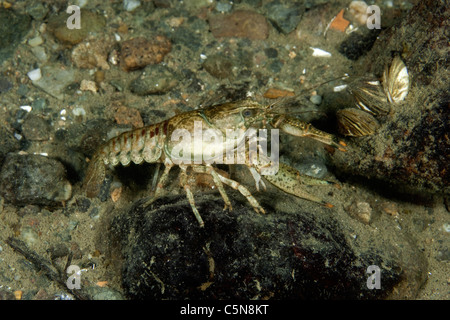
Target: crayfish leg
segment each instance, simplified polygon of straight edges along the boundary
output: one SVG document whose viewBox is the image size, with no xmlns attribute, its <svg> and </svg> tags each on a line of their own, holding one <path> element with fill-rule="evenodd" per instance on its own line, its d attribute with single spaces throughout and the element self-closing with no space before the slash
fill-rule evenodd
<svg viewBox="0 0 450 320">
<path fill-rule="evenodd" d="M 310 177 L 309 177 L 302 182 L 302 178 L 297 170 L 283 163 L 279 163 L 279 169 L 277 173 L 273 175 L 265 175 L 264 177 L 271 183 L 280 189 L 286 192 L 294 195 L 301 198 L 318 203 L 327 207 L 334 207 L 331 204 L 326 202 L 319 198 L 303 190 L 303 186 L 306 184 L 316 185 L 321 184 L 328 184 L 330 182 Z"/>
<path fill-rule="evenodd" d="M 188 183 L 187 182 L 187 178 L 186 167 L 180 165 L 181 172 L 180 175 L 180 182 L 182 185 L 186 193 L 188 200 L 196 218 L 200 226 L 200 227 L 204 227 L 204 223 L 196 207 L 193 194 Z"/>
<path fill-rule="evenodd" d="M 227 194 L 225 190 L 222 182 L 220 179 L 218 174 L 211 165 L 195 165 L 197 166 L 192 166 L 193 171 L 199 173 L 206 173 L 211 175 L 213 179 L 215 185 L 219 191 L 225 203 L 224 210 L 228 210 L 230 211 L 232 210 L 232 206 Z"/>
<path fill-rule="evenodd" d="M 252 206 L 257 213 L 265 213 L 265 211 L 260 205 L 257 200 L 253 197 L 249 190 L 242 185 L 238 183 L 238 182 L 231 179 L 229 179 L 219 174 L 218 175 L 218 176 L 223 183 L 233 188 L 234 189 L 239 191 L 248 201 Z"/>
</svg>

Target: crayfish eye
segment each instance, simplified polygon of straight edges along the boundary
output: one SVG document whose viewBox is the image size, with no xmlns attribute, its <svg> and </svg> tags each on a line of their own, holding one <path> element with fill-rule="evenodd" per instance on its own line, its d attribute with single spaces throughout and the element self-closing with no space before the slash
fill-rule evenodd
<svg viewBox="0 0 450 320">
<path fill-rule="evenodd" d="M 247 109 L 242 112 L 243 117 L 247 117 L 246 118 L 253 116 L 255 114 L 255 110 L 249 109 Z"/>
</svg>

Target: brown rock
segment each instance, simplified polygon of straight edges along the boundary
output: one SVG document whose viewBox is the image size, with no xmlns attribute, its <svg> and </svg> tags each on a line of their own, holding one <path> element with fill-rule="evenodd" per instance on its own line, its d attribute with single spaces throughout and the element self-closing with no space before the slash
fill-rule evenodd
<svg viewBox="0 0 450 320">
<path fill-rule="evenodd" d="M 108 70 L 110 68 L 107 62 L 108 57 L 108 53 L 111 46 L 110 42 L 106 40 L 94 40 L 92 41 L 88 41 L 78 44 L 72 51 L 72 60 L 78 68 L 93 69 L 98 67 L 104 70 Z"/>
<path fill-rule="evenodd" d="M 347 212 L 354 218 L 359 221 L 365 224 L 369 224 L 371 220 L 372 212 L 372 208 L 369 203 L 362 201 L 355 201 L 357 202 L 353 202 L 347 209 Z"/>
<path fill-rule="evenodd" d="M 157 36 L 151 40 L 141 37 L 131 39 L 123 42 L 121 48 L 121 54 L 120 56 L 121 64 L 124 70 L 129 71 L 140 69 L 150 64 L 157 64 L 161 62 L 166 54 L 170 52 L 171 48 L 171 44 L 170 40 L 163 36 Z"/>
<path fill-rule="evenodd" d="M 262 40 L 268 38 L 269 26 L 264 16 L 261 15 L 252 11 L 242 10 L 238 10 L 229 15 L 223 16 L 222 15 L 212 16 L 209 21 L 210 29 L 214 37 L 218 38 L 223 37 L 236 37 L 247 38 L 253 40 Z"/>
<path fill-rule="evenodd" d="M 22 126 L 22 132 L 25 137 L 29 140 L 38 141 L 44 141 L 49 139 L 50 131 L 50 127 L 46 120 L 36 115 L 30 114 L 25 120 Z"/>
<path fill-rule="evenodd" d="M 295 96 L 295 93 L 291 91 L 274 88 L 269 88 L 264 94 L 263 96 L 266 98 L 272 99 L 276 99 L 282 97 L 291 96 Z"/>
<path fill-rule="evenodd" d="M 114 117 L 117 123 L 120 124 L 130 124 L 134 126 L 132 127 L 139 128 L 144 126 L 143 121 L 140 114 L 138 110 L 133 108 L 129 108 L 124 106 L 119 106 L 116 110 Z"/>
<path fill-rule="evenodd" d="M 94 81 L 83 79 L 80 84 L 80 90 L 83 91 L 89 91 L 94 92 L 94 93 L 98 91 L 98 88 L 96 82 Z"/>
<path fill-rule="evenodd" d="M 102 16 L 96 13 L 92 12 L 88 10 L 82 9 L 80 13 L 80 21 L 81 28 L 79 29 L 76 28 L 72 29 L 67 28 L 67 21 L 71 15 L 65 12 L 63 12 L 57 15 L 51 15 L 48 22 L 47 27 L 50 32 L 60 41 L 69 45 L 77 44 L 81 42 L 91 33 L 98 33 L 104 31 L 106 23 L 106 19 Z"/>
<path fill-rule="evenodd" d="M 338 152 L 333 158 L 334 164 L 344 176 L 362 176 L 381 183 L 392 192 L 418 195 L 422 197 L 434 193 L 448 194 L 450 190 L 450 164 L 448 157 L 450 146 L 448 135 L 449 102 L 448 85 L 450 78 L 448 70 L 448 46 L 447 35 L 450 25 L 448 5 L 440 1 L 426 0 L 417 3 L 395 27 L 383 30 L 378 37 L 371 51 L 357 62 L 361 68 L 361 74 L 370 74 L 381 76 L 386 65 L 390 65 L 395 54 L 399 54 L 407 67 L 411 86 L 408 94 L 403 102 L 391 105 L 391 111 L 388 117 L 380 120 L 381 126 L 375 135 L 349 141 L 349 152 Z"/>
</svg>

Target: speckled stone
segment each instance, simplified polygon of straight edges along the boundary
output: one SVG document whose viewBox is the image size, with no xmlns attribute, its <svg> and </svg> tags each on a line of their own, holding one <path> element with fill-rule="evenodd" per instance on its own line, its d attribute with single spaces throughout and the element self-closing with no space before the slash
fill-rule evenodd
<svg viewBox="0 0 450 320">
<path fill-rule="evenodd" d="M 171 44 L 170 40 L 163 36 L 157 36 L 151 39 L 148 39 L 141 37 L 131 39 L 123 42 L 121 46 L 121 51 L 120 55 L 121 65 L 124 70 L 130 71 L 143 68 L 148 65 L 153 64 L 157 64 L 161 62 L 166 54 L 168 54 L 171 50 Z"/>
<path fill-rule="evenodd" d="M 7 201 L 20 206 L 29 204 L 48 205 L 61 205 L 61 201 L 66 201 L 71 197 L 72 187 L 70 183 L 66 178 L 66 171 L 63 165 L 58 161 L 44 156 L 36 155 L 30 155 L 8 154 L 0 172 L 0 193 Z"/>
</svg>

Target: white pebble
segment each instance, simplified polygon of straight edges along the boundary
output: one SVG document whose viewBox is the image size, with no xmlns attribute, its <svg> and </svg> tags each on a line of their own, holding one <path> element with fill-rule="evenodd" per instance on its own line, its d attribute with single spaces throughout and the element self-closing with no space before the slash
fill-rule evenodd
<svg viewBox="0 0 450 320">
<path fill-rule="evenodd" d="M 78 0 L 74 2 L 81 8 L 84 7 L 87 3 L 89 1 L 85 0 Z"/>
<path fill-rule="evenodd" d="M 41 69 L 39 68 L 37 68 L 27 73 L 28 76 L 31 81 L 36 81 L 40 79 L 41 79 L 42 75 L 41 73 Z"/>
<path fill-rule="evenodd" d="M 32 108 L 31 106 L 20 106 L 20 109 L 24 110 L 28 112 L 29 112 L 33 109 Z"/>
<path fill-rule="evenodd" d="M 32 47 L 34 47 L 38 46 L 44 42 L 41 36 L 37 36 L 33 38 L 28 40 L 28 44 Z"/>
<path fill-rule="evenodd" d="M 86 110 L 85 112 L 84 108 L 80 107 L 75 107 L 77 108 L 74 108 L 72 112 L 74 116 L 85 116 L 86 114 Z"/>
<path fill-rule="evenodd" d="M 444 231 L 448 233 L 450 233 L 450 223 L 444 223 L 443 226 Z"/>
<path fill-rule="evenodd" d="M 126 11 L 130 11 L 129 12 L 134 10 L 141 5 L 141 2 L 138 0 L 124 0 L 123 2 L 123 6 Z"/>
<path fill-rule="evenodd" d="M 332 54 L 319 48 L 315 48 L 311 47 L 309 48 L 313 50 L 313 52 L 312 56 L 317 57 L 331 57 L 332 55 Z"/>
<path fill-rule="evenodd" d="M 352 1 L 349 6 L 349 12 L 360 25 L 362 25 L 366 24 L 366 21 L 368 17 L 367 12 L 368 5 L 363 1 Z"/>
</svg>

